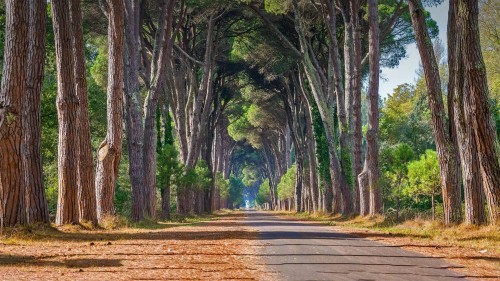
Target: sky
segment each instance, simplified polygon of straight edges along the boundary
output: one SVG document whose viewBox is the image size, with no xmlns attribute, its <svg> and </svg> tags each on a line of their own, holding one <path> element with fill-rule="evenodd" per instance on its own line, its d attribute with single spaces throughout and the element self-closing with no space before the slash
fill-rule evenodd
<svg viewBox="0 0 500 281">
<path fill-rule="evenodd" d="M 393 92 L 393 89 L 399 85 L 405 83 L 414 83 L 417 77 L 416 72 L 418 70 L 420 62 L 420 57 L 417 48 L 415 44 L 407 45 L 407 57 L 402 59 L 397 67 L 393 68 L 382 68 L 382 71 L 380 79 L 380 87 L 379 91 L 381 96 L 384 97 Z M 439 36 L 443 43 L 446 44 L 447 40 L 448 1 L 443 1 L 443 3 L 436 7 L 425 7 L 431 13 L 431 17 L 437 22 L 439 30 Z"/>
</svg>

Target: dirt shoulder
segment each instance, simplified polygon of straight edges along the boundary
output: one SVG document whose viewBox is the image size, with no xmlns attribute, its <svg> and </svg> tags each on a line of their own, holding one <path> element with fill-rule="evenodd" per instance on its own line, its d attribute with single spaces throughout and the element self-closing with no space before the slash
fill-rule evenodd
<svg viewBox="0 0 500 281">
<path fill-rule="evenodd" d="M 278 214 L 290 220 L 295 220 L 312 223 L 319 223 L 330 225 L 334 231 L 341 232 L 395 246 L 408 250 L 443 259 L 452 265 L 450 269 L 466 275 L 469 280 L 500 280 L 500 235 L 499 228 L 488 226 L 482 227 L 458 226 L 446 228 L 434 222 L 422 221 L 414 221 L 392 225 L 385 222 L 383 218 L 350 218 L 334 217 L 322 215 L 315 216 L 279 212 Z"/>
<path fill-rule="evenodd" d="M 245 219 L 245 213 L 229 213 L 215 217 L 213 221 L 193 225 L 160 229 L 126 229 L 107 231 L 88 231 L 68 232 L 57 230 L 35 239 L 0 239 L 0 280 L 237 280 L 259 280 L 266 279 L 264 271 L 255 264 L 260 264 L 258 254 L 259 248 L 257 244 L 258 233 L 250 228 L 236 223 Z"/>
</svg>

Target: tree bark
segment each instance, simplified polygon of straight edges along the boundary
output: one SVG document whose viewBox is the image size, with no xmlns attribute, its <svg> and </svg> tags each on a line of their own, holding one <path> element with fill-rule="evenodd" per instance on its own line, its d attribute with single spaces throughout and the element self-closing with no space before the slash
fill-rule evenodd
<svg viewBox="0 0 500 281">
<path fill-rule="evenodd" d="M 139 80 L 140 54 L 139 48 L 140 30 L 140 0 L 133 0 L 131 1 L 125 1 L 126 13 L 125 29 L 126 35 L 125 74 L 125 87 L 124 106 L 127 146 L 129 157 L 129 173 L 132 192 L 132 200 L 131 219 L 134 221 L 139 221 L 144 219 L 144 177 L 143 154 L 143 136 L 144 138 L 141 102 L 141 96 Z"/>
<path fill-rule="evenodd" d="M 307 41 L 305 37 L 303 24 L 296 1 L 293 0 L 296 17 L 296 29 L 300 39 L 301 51 L 303 55 L 303 59 L 302 63 L 315 100 L 321 116 L 329 149 L 330 169 L 331 178 L 333 187 L 337 189 L 343 203 L 342 213 L 347 214 L 352 213 L 352 199 L 350 189 L 342 171 L 341 165 L 336 153 L 336 149 L 333 135 L 334 127 L 333 113 L 327 102 L 327 97 L 322 86 L 321 79 L 319 76 L 318 71 L 314 66 L 308 47 Z M 325 191 L 325 201 L 324 203 L 326 212 L 332 212 L 332 208 L 333 190 L 328 185 Z M 330 22 L 334 22 L 330 18 Z M 333 25 L 332 29 L 336 29 Z"/>
<path fill-rule="evenodd" d="M 80 221 L 90 221 L 93 225 L 97 225 L 96 200 L 94 176 L 93 156 L 92 152 L 88 102 L 88 88 L 87 88 L 84 46 L 80 0 L 71 0 L 69 6 L 72 29 L 72 44 L 74 67 L 75 90 L 79 105 L 77 114 L 78 138 L 79 151 L 77 161 L 77 170 L 79 217 Z"/>
<path fill-rule="evenodd" d="M 29 29 L 28 34 L 29 42 L 27 63 L 26 70 L 26 81 L 27 85 L 23 113 L 23 128 L 24 134 L 22 151 L 23 161 L 24 180 L 26 196 L 26 222 L 29 224 L 38 222 L 49 223 L 49 216 L 42 176 L 41 139 L 41 118 L 40 114 L 41 102 L 41 93 L 44 76 L 45 56 L 45 46 L 46 24 L 47 13 L 46 8 L 46 2 L 42 0 L 29 0 Z"/>
<path fill-rule="evenodd" d="M 490 224 L 498 224 L 500 220 L 500 166 L 498 156 L 498 144 L 495 127 L 492 118 L 490 110 L 485 64 L 482 55 L 479 36 L 478 17 L 478 1 L 466 0 L 460 0 L 458 3 L 458 20 L 463 28 L 460 31 L 460 35 L 463 41 L 463 55 L 465 75 L 467 83 L 466 88 L 469 94 L 464 98 L 466 122 L 473 127 L 480 167 L 481 174 L 488 207 Z"/>
<path fill-rule="evenodd" d="M 25 84 L 27 60 L 28 36 L 28 8 L 27 1 L 5 0 L 6 14 L 6 25 L 3 69 L 0 93 L 0 229 L 4 226 L 12 226 L 26 223 L 24 209 L 25 208 L 23 174 L 22 151 L 23 133 L 22 122 L 23 105 L 25 98 Z"/>
<path fill-rule="evenodd" d="M 454 120 L 450 120 L 455 124 L 457 140 L 458 150 L 461 162 L 462 174 L 462 179 L 464 188 L 465 214 L 465 223 L 478 225 L 486 223 L 485 210 L 482 195 L 482 182 L 479 159 L 477 153 L 477 149 L 474 137 L 474 131 L 473 127 L 467 124 L 464 109 L 464 96 L 468 99 L 467 83 L 463 66 L 461 51 L 463 47 L 460 36 L 457 36 L 462 28 L 461 24 L 457 22 L 458 5 L 452 0 L 449 7 L 448 30 L 448 54 L 449 76 L 448 94 L 449 102 L 453 104 L 453 116 Z"/>
<path fill-rule="evenodd" d="M 176 0 L 164 0 L 165 9 L 161 9 L 166 13 L 160 19 L 160 25 L 156 36 L 155 49 L 153 57 L 159 60 L 153 61 L 151 75 L 151 86 L 147 95 L 145 107 L 144 136 L 144 152 L 143 156 L 144 164 L 144 195 L 145 203 L 144 207 L 145 215 L 152 218 L 156 217 L 156 188 L 157 140 L 155 123 L 158 98 L 161 91 L 165 90 L 163 86 L 167 68 L 167 64 L 170 60 L 170 56 L 172 51 L 172 43 L 171 36 L 173 16 L 173 12 Z"/>
<path fill-rule="evenodd" d="M 458 223 L 462 221 L 461 212 L 461 196 L 458 181 L 458 163 L 456 163 L 455 150 L 455 146 L 445 125 L 445 111 L 443 103 L 440 79 L 438 65 L 433 50 L 433 46 L 426 27 L 424 11 L 420 0 L 409 0 L 408 3 L 418 48 L 422 62 L 427 88 L 429 105 L 432 116 L 433 127 L 441 177 L 442 195 L 443 199 L 444 219 L 444 224 Z"/>
<path fill-rule="evenodd" d="M 105 139 L 101 144 L 98 150 L 98 157 L 96 178 L 97 200 L 97 209 L 98 219 L 100 222 L 108 216 L 114 215 L 114 201 L 115 189 L 122 147 L 122 121 L 124 82 L 124 4 L 123 0 L 107 0 L 108 12 L 108 77 L 107 100 L 107 134 Z"/>
<path fill-rule="evenodd" d="M 58 205 L 56 217 L 56 224 L 60 225 L 67 224 L 77 224 L 79 221 L 78 202 L 78 165 L 79 145 L 78 130 L 77 132 L 79 102 L 76 93 L 74 71 L 73 49 L 72 42 L 73 37 L 69 5 L 68 1 L 60 0 L 56 0 L 51 3 L 53 18 L 53 23 L 55 39 L 58 85 L 57 105 L 59 126 L 58 157 L 58 174 L 59 182 Z"/>
<path fill-rule="evenodd" d="M 358 176 L 362 171 L 363 167 L 362 156 L 362 123 L 361 100 L 362 73 L 361 56 L 361 37 L 360 39 L 361 27 L 359 21 L 359 13 L 360 5 L 359 0 L 350 0 L 353 31 L 353 51 L 354 55 L 353 70 L 353 83 L 352 87 L 353 95 L 353 151 L 353 161 L 354 185 L 354 211 L 359 214 L 360 210 L 360 195 L 359 182 L 356 180 Z"/>
<path fill-rule="evenodd" d="M 170 201 L 171 191 L 170 180 L 167 180 L 167 182 L 165 186 L 163 187 L 162 192 L 162 213 L 161 218 L 163 219 L 170 220 L 171 217 L 170 212 Z"/>
<path fill-rule="evenodd" d="M 367 148 L 365 162 L 365 167 L 368 178 L 368 186 L 362 189 L 369 189 L 369 213 L 371 216 L 382 213 L 382 200 L 381 187 L 379 182 L 380 174 L 380 170 L 378 157 L 379 149 L 378 143 L 379 123 L 379 111 L 378 107 L 379 99 L 379 90 L 380 52 L 378 16 L 378 0 L 368 0 L 369 41 L 369 60 L 370 68 L 368 98 L 368 130 L 366 138 L 367 142 Z"/>
</svg>

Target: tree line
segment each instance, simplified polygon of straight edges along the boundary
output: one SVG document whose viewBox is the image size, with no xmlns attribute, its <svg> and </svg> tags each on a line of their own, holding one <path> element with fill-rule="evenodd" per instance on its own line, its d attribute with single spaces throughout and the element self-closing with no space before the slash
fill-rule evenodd
<svg viewBox="0 0 500 281">
<path fill-rule="evenodd" d="M 434 136 L 430 147 L 436 150 L 443 207 L 444 223 L 495 224 L 499 216 L 500 176 L 497 133 L 492 115 L 497 109 L 491 106 L 486 68 L 482 55 L 478 23 L 479 3 L 471 0 L 450 1 L 448 32 L 448 68 L 442 72 L 431 41 L 437 34 L 437 26 L 419 0 L 383 1 L 370 0 L 266 1 L 102 0 L 97 3 L 74 0 L 32 0 L 22 1 L 6 0 L 4 6 L 3 61 L 0 106 L 0 213 L 2 227 L 49 221 L 51 196 L 57 195 L 55 221 L 57 225 L 87 222 L 95 225 L 115 215 L 122 185 L 129 186 L 126 208 L 131 221 L 169 217 L 172 209 L 181 215 L 212 212 L 219 209 L 244 206 L 244 198 L 255 198 L 268 209 L 286 208 L 298 211 L 369 215 L 382 214 L 389 170 L 395 181 L 399 170 L 381 165 L 389 158 L 383 136 L 386 116 L 380 106 L 379 84 L 380 66 L 396 66 L 405 55 L 405 47 L 415 41 L 420 54 L 431 128 Z M 50 192 L 46 157 L 57 154 L 57 192 Z M 55 106 L 57 118 L 42 115 L 50 106 Z M 404 155 L 393 152 L 392 162 L 402 161 Z M 400 165 L 405 179 L 410 178 L 406 165 Z M 444 73 L 448 80 L 445 91 L 441 79 Z M 52 100 L 44 95 L 49 92 L 57 93 Z M 57 136 L 57 143 L 47 136 Z"/>
</svg>

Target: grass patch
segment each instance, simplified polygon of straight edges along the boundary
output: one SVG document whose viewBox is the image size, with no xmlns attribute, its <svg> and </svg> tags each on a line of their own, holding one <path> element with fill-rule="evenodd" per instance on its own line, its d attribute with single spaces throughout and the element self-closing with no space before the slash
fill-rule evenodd
<svg viewBox="0 0 500 281">
<path fill-rule="evenodd" d="M 121 237 L 131 233 L 137 233 L 146 230 L 158 230 L 183 226 L 189 226 L 205 222 L 231 214 L 229 211 L 219 211 L 213 214 L 208 214 L 181 216 L 173 214 L 171 220 L 160 220 L 146 219 L 139 222 L 133 222 L 122 216 L 111 216 L 104 219 L 97 227 L 93 227 L 90 223 L 85 223 L 74 225 L 55 226 L 54 224 L 34 224 L 3 229 L 3 233 L 0 234 L 0 244 L 11 245 L 23 244 L 38 241 L 53 241 L 57 240 L 66 241 L 76 241 L 80 240 L 84 241 L 91 240 L 119 240 Z"/>
</svg>

